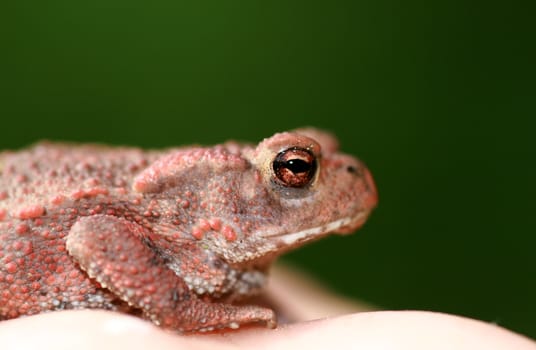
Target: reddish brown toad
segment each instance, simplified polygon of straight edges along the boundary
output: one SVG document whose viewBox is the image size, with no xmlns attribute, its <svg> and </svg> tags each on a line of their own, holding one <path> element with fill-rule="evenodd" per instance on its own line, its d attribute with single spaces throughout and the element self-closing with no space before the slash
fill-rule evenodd
<svg viewBox="0 0 536 350">
<path fill-rule="evenodd" d="M 243 324 L 256 323 L 275 326 L 274 311 L 263 307 L 233 305 L 233 301 L 256 292 L 263 286 L 268 265 L 281 253 L 332 232 L 349 233 L 362 225 L 378 199 L 370 173 L 359 160 L 337 152 L 337 142 L 331 135 L 314 129 L 304 129 L 275 135 L 254 146 L 231 142 L 210 148 L 198 147 L 154 151 L 86 145 L 42 143 L 22 151 L 0 153 L 0 320 L 62 309 L 98 308 L 139 314 L 166 328 L 186 332 L 238 327 Z"/>
</svg>

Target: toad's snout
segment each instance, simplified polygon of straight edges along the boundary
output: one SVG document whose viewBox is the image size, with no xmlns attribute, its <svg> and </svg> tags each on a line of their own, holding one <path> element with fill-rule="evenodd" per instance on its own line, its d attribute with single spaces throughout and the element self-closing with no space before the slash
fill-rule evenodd
<svg viewBox="0 0 536 350">
<path fill-rule="evenodd" d="M 363 204 L 364 209 L 368 211 L 372 210 L 377 205 L 378 201 L 378 195 L 376 186 L 373 178 L 371 173 L 367 167 L 363 166 L 363 181 L 365 189 L 364 193 Z"/>
<path fill-rule="evenodd" d="M 363 225 L 366 221 L 370 213 L 376 206 L 378 202 L 378 196 L 376 186 L 371 174 L 367 167 L 361 162 L 358 166 L 349 166 L 347 170 L 359 177 L 359 181 L 355 182 L 356 191 L 359 195 L 356 199 L 353 215 L 348 218 L 348 222 L 336 229 L 335 232 L 341 234 L 345 234 L 352 233 Z"/>
</svg>

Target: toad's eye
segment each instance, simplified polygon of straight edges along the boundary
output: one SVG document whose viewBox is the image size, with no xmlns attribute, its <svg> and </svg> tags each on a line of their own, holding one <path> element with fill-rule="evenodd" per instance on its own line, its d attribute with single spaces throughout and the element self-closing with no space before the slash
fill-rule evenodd
<svg viewBox="0 0 536 350">
<path fill-rule="evenodd" d="M 313 179 L 317 169 L 317 161 L 315 156 L 308 150 L 296 147 L 293 147 L 285 150 L 279 153 L 274 160 L 272 164 L 277 180 L 285 186 L 297 188 L 307 186 Z"/>
</svg>

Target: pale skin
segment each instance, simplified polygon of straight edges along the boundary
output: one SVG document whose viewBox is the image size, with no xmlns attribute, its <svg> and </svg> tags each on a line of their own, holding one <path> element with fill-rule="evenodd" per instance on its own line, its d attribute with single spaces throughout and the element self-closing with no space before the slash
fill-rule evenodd
<svg viewBox="0 0 536 350">
<path fill-rule="evenodd" d="M 345 349 L 485 349 L 536 349 L 536 343 L 527 338 L 495 325 L 471 319 L 445 314 L 417 311 L 376 311 L 356 312 L 368 306 L 350 302 L 332 294 L 300 274 L 278 270 L 274 274 L 269 290 L 280 306 L 290 312 L 294 322 L 279 326 L 277 330 L 254 328 L 220 334 L 196 336 L 183 336 L 163 330 L 146 321 L 119 313 L 91 310 L 56 312 L 11 320 L 0 323 L 0 343 L 10 349 L 38 348 L 43 349 L 114 349 L 118 348 L 141 349 L 153 348 L 164 349 L 249 349 L 253 346 L 257 349 L 324 349 L 328 348 Z M 313 321 L 306 321 L 312 317 L 316 318 L 323 315 L 328 317 Z"/>
</svg>

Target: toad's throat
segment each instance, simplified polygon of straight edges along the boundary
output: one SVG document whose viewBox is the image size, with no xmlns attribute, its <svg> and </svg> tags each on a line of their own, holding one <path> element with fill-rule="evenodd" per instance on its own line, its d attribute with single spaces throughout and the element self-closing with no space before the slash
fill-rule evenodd
<svg viewBox="0 0 536 350">
<path fill-rule="evenodd" d="M 292 232 L 268 234 L 264 237 L 276 239 L 281 243 L 288 246 L 293 245 L 299 242 L 303 242 L 322 237 L 326 234 L 334 232 L 346 233 L 354 231 L 361 226 L 369 215 L 370 211 L 365 210 L 352 217 L 348 217 L 342 218 L 320 226 L 306 229 L 296 232 Z"/>
</svg>

